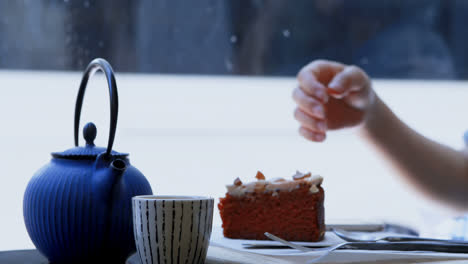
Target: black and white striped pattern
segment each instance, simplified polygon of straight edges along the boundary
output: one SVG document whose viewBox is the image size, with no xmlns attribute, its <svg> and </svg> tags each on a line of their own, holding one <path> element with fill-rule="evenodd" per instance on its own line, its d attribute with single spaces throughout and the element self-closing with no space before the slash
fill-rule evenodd
<svg viewBox="0 0 468 264">
<path fill-rule="evenodd" d="M 136 246 L 142 264 L 171 264 L 175 263 L 188 264 L 193 264 L 204 263 L 206 257 L 212 226 L 214 199 L 202 197 L 169 197 L 147 196 L 133 197 L 133 209 L 134 231 Z"/>
</svg>

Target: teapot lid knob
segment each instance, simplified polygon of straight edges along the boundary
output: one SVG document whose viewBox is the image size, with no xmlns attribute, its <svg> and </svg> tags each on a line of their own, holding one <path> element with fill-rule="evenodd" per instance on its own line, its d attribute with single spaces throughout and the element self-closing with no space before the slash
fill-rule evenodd
<svg viewBox="0 0 468 264">
<path fill-rule="evenodd" d="M 93 146 L 94 146 L 94 140 L 96 137 L 97 133 L 97 129 L 93 122 L 89 122 L 84 126 L 83 131 L 84 138 L 86 142 L 86 145 Z"/>
</svg>

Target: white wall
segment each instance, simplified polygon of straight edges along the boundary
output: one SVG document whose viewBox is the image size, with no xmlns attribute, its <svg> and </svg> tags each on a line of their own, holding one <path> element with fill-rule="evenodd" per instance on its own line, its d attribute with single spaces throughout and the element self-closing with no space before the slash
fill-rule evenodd
<svg viewBox="0 0 468 264">
<path fill-rule="evenodd" d="M 290 94 L 296 82 L 291 78 L 246 78 L 117 74 L 120 99 L 120 113 L 114 149 L 130 153 L 131 162 L 145 174 L 157 194 L 193 194 L 220 197 L 224 195 L 226 185 L 238 177 L 245 181 L 253 180 L 257 170 L 262 170 L 267 177 L 289 177 L 298 169 L 323 175 L 326 194 L 326 218 L 329 223 L 335 219 L 390 220 L 420 227 L 422 217 L 427 223 L 439 216 L 448 216 L 449 212 L 424 198 L 406 185 L 379 155 L 352 130 L 330 133 L 326 142 L 321 144 L 307 142 L 296 134 L 298 125 L 291 116 L 294 106 Z M 49 161 L 51 152 L 64 150 L 73 146 L 73 115 L 75 99 L 81 75 L 76 73 L 26 72 L 0 71 L 1 88 L 0 103 L 0 173 L 0 250 L 33 248 L 25 229 L 22 216 L 22 197 L 27 183 L 36 170 Z M 463 147 L 462 134 L 468 126 L 465 116 L 468 111 L 468 82 L 419 82 L 375 81 L 375 87 L 380 95 L 404 120 L 424 134 L 456 148 Z M 81 123 L 92 121 L 98 125 L 97 144 L 103 146 L 107 143 L 109 105 L 106 85 L 102 76 L 93 78 L 88 89 Z M 217 214 L 214 222 L 221 224 Z"/>
</svg>

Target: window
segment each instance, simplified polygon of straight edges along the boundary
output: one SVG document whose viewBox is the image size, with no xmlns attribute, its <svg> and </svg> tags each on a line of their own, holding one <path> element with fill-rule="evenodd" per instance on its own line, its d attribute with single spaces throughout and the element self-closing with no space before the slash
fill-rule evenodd
<svg viewBox="0 0 468 264">
<path fill-rule="evenodd" d="M 218 1 L 210 0 L 188 1 L 177 0 L 105 1 L 77 1 L 26 0 L 24 1 L 0 1 L 0 68 L 30 69 L 81 70 L 93 57 L 103 57 L 110 61 L 118 71 L 164 73 L 214 74 L 293 76 L 301 66 L 314 59 L 327 58 L 361 66 L 374 77 L 385 78 L 452 79 L 466 79 L 468 75 L 468 54 L 465 47 L 467 40 L 464 18 L 468 11 L 468 2 L 461 0 L 415 0 L 411 1 L 393 0 L 357 0 L 353 1 L 335 0 L 274 0 Z"/>
</svg>

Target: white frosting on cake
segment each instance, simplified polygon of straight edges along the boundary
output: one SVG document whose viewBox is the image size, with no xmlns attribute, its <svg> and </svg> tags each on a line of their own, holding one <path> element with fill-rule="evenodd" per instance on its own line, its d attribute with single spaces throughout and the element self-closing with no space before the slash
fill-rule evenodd
<svg viewBox="0 0 468 264">
<path fill-rule="evenodd" d="M 282 178 L 277 178 L 269 180 L 259 180 L 251 182 L 244 184 L 236 185 L 234 184 L 226 186 L 228 194 L 234 196 L 242 196 L 247 193 L 260 192 L 266 193 L 270 193 L 274 196 L 278 195 L 278 191 L 284 192 L 288 191 L 292 191 L 298 188 L 301 184 L 305 184 L 310 185 L 310 192 L 315 193 L 319 191 L 318 186 L 322 183 L 323 179 L 320 175 L 310 175 L 312 176 L 301 178 L 303 179 L 286 180 Z M 308 175 L 298 172 L 294 175 L 299 178 L 302 176 Z"/>
</svg>

